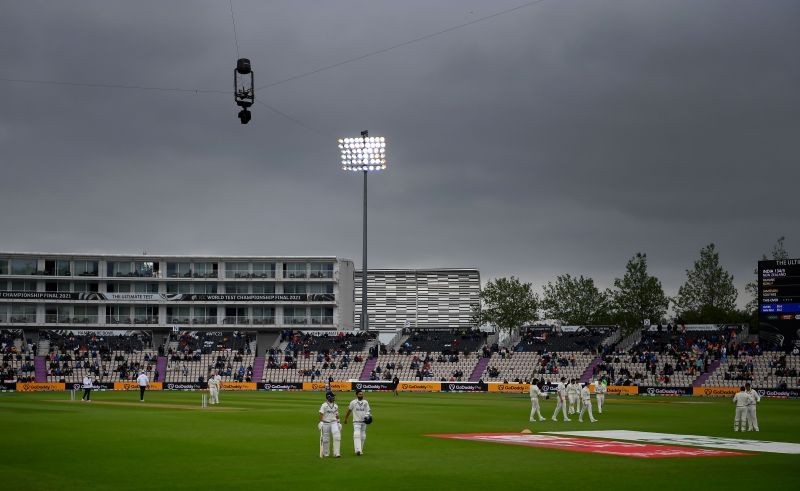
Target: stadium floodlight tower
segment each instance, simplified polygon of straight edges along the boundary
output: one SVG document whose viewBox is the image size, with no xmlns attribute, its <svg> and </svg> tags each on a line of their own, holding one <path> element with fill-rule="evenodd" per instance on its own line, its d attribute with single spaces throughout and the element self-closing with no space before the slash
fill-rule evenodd
<svg viewBox="0 0 800 491">
<path fill-rule="evenodd" d="M 361 330 L 365 332 L 369 330 L 367 307 L 367 178 L 368 173 L 387 169 L 386 158 L 386 142 L 384 137 L 370 137 L 367 130 L 361 132 L 361 137 L 339 139 L 338 142 L 341 154 L 341 164 L 343 170 L 355 172 L 363 172 L 363 247 L 362 270 L 362 295 L 361 318 Z"/>
</svg>

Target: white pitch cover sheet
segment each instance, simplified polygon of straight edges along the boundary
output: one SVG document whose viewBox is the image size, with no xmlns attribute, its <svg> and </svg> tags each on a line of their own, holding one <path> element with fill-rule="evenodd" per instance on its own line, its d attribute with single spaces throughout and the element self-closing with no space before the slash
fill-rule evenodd
<svg viewBox="0 0 800 491">
<path fill-rule="evenodd" d="M 698 435 L 690 435 L 644 432 L 625 430 L 599 430 L 591 431 L 542 432 L 552 434 L 641 442 L 699 447 L 706 447 L 733 450 L 787 454 L 800 454 L 800 444 L 795 443 L 763 441 Z"/>
</svg>

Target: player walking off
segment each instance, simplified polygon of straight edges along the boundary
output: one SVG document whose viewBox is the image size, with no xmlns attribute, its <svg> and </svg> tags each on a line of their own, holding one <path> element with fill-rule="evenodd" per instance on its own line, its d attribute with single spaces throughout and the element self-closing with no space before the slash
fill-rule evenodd
<svg viewBox="0 0 800 491">
<path fill-rule="evenodd" d="M 557 421 L 557 415 L 560 409 L 563 416 L 563 421 L 572 421 L 567 417 L 566 394 L 565 377 L 562 377 L 560 381 L 557 386 L 557 405 L 551 419 L 554 421 Z"/>
<path fill-rule="evenodd" d="M 733 402 L 736 407 L 735 411 L 734 428 L 735 433 L 740 427 L 742 432 L 746 431 L 747 421 L 747 415 L 748 407 L 753 398 L 745 391 L 745 387 L 740 387 L 740 391 L 734 395 Z"/>
<path fill-rule="evenodd" d="M 540 385 L 542 384 L 537 379 L 533 379 L 530 388 L 530 395 L 532 406 L 530 417 L 530 422 L 535 422 L 537 415 L 539 421 L 545 421 L 541 413 L 539 398 L 547 399 L 550 396 L 546 393 L 542 392 Z"/>
<path fill-rule="evenodd" d="M 221 378 L 215 369 L 208 381 L 208 385 L 210 404 L 219 404 L 218 396 L 221 384 Z"/>
<path fill-rule="evenodd" d="M 353 433 L 355 454 L 359 456 L 363 454 L 364 444 L 366 437 L 366 425 L 372 422 L 371 410 L 369 402 L 364 399 L 364 394 L 363 390 L 357 390 L 356 393 L 357 398 L 350 402 L 348 409 L 343 422 L 346 425 L 351 414 L 353 415 Z"/>
<path fill-rule="evenodd" d="M 137 378 L 137 383 L 139 387 L 140 391 L 140 402 L 144 402 L 144 397 L 145 391 L 149 383 L 149 379 L 147 375 L 142 371 Z"/>
<path fill-rule="evenodd" d="M 335 401 L 335 395 L 331 392 L 326 392 L 326 402 L 323 403 L 319 411 L 319 421 L 318 428 L 320 432 L 320 458 L 326 457 L 330 457 L 330 449 L 331 435 L 333 442 L 333 453 L 335 458 L 340 458 L 341 425 L 339 421 L 339 411 L 338 406 Z"/>
<path fill-rule="evenodd" d="M 591 399 L 591 395 L 588 384 L 582 388 L 580 392 L 580 396 L 582 403 L 579 415 L 579 422 L 583 422 L 583 416 L 584 412 L 588 409 L 589 418 L 592 423 L 598 421 L 593 417 Z"/>
<path fill-rule="evenodd" d="M 604 402 L 605 395 L 607 390 L 605 379 L 601 379 L 600 381 L 594 381 L 596 400 L 598 412 L 600 414 L 602 414 L 602 409 Z"/>
<path fill-rule="evenodd" d="M 752 389 L 750 383 L 745 383 L 745 391 L 751 398 L 751 404 L 747 408 L 747 414 L 748 430 L 751 431 L 759 432 L 759 429 L 757 417 L 757 404 L 760 403 L 761 397 L 756 390 Z"/>
<path fill-rule="evenodd" d="M 571 415 L 576 413 L 575 405 L 578 398 L 579 391 L 579 387 L 576 383 L 576 379 L 570 379 L 570 380 L 566 387 L 568 401 L 569 403 L 569 408 L 568 413 Z"/>
</svg>

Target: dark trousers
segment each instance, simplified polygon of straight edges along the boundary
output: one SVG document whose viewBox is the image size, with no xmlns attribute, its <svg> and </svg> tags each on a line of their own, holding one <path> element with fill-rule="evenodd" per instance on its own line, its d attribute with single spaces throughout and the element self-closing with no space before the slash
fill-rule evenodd
<svg viewBox="0 0 800 491">
<path fill-rule="evenodd" d="M 144 400 L 144 396 L 146 388 L 145 386 L 140 386 L 140 400 Z"/>
<path fill-rule="evenodd" d="M 84 388 L 84 392 L 82 398 L 82 400 L 90 400 L 90 394 L 92 389 L 90 388 Z"/>
</svg>

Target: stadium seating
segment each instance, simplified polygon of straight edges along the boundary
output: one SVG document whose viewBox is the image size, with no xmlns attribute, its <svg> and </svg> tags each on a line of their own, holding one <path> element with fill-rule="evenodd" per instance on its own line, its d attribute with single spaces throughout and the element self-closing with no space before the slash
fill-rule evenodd
<svg viewBox="0 0 800 491">
<path fill-rule="evenodd" d="M 702 385 L 708 387 L 738 387 L 748 382 L 757 388 L 800 388 L 800 356 L 777 351 L 767 351 L 759 354 L 730 356 L 721 362 L 719 367 Z"/>
<path fill-rule="evenodd" d="M 378 358 L 375 370 L 370 378 L 378 380 L 390 380 L 395 376 L 402 380 L 459 381 L 468 381 L 479 359 L 479 355 L 473 352 L 465 354 L 453 354 L 431 353 L 419 351 L 404 351 L 400 353 L 381 354 Z"/>
<path fill-rule="evenodd" d="M 332 379 L 338 381 L 359 379 L 369 355 L 366 351 L 351 352 L 344 350 L 328 350 L 315 353 L 309 351 L 301 352 L 283 351 L 271 349 L 267 354 L 262 378 L 263 382 L 306 382 Z M 330 367 L 332 362 L 334 367 Z"/>
<path fill-rule="evenodd" d="M 227 382 L 234 381 L 243 382 L 258 381 L 253 379 L 253 367 L 255 356 L 251 354 L 244 354 L 230 349 L 226 350 L 216 350 L 209 353 L 194 352 L 178 353 L 174 352 L 168 355 L 168 362 L 165 382 L 204 382 L 208 380 L 212 370 L 216 370 L 223 381 Z"/>
<path fill-rule="evenodd" d="M 486 334 L 479 331 L 451 330 L 415 330 L 409 332 L 408 338 L 401 347 L 405 351 L 411 351 L 419 353 L 472 353 L 477 351 L 486 343 Z"/>
<path fill-rule="evenodd" d="M 33 381 L 35 377 L 33 346 L 25 342 L 23 334 L 21 330 L 0 330 L 0 381 L 9 382 L 18 382 Z"/>
<path fill-rule="evenodd" d="M 489 362 L 481 377 L 484 382 L 524 382 L 529 381 L 533 378 L 543 379 L 549 382 L 556 382 L 562 377 L 579 379 L 596 356 L 592 354 L 587 354 L 581 351 L 539 353 L 528 351 L 516 352 L 492 352 Z"/>
</svg>

